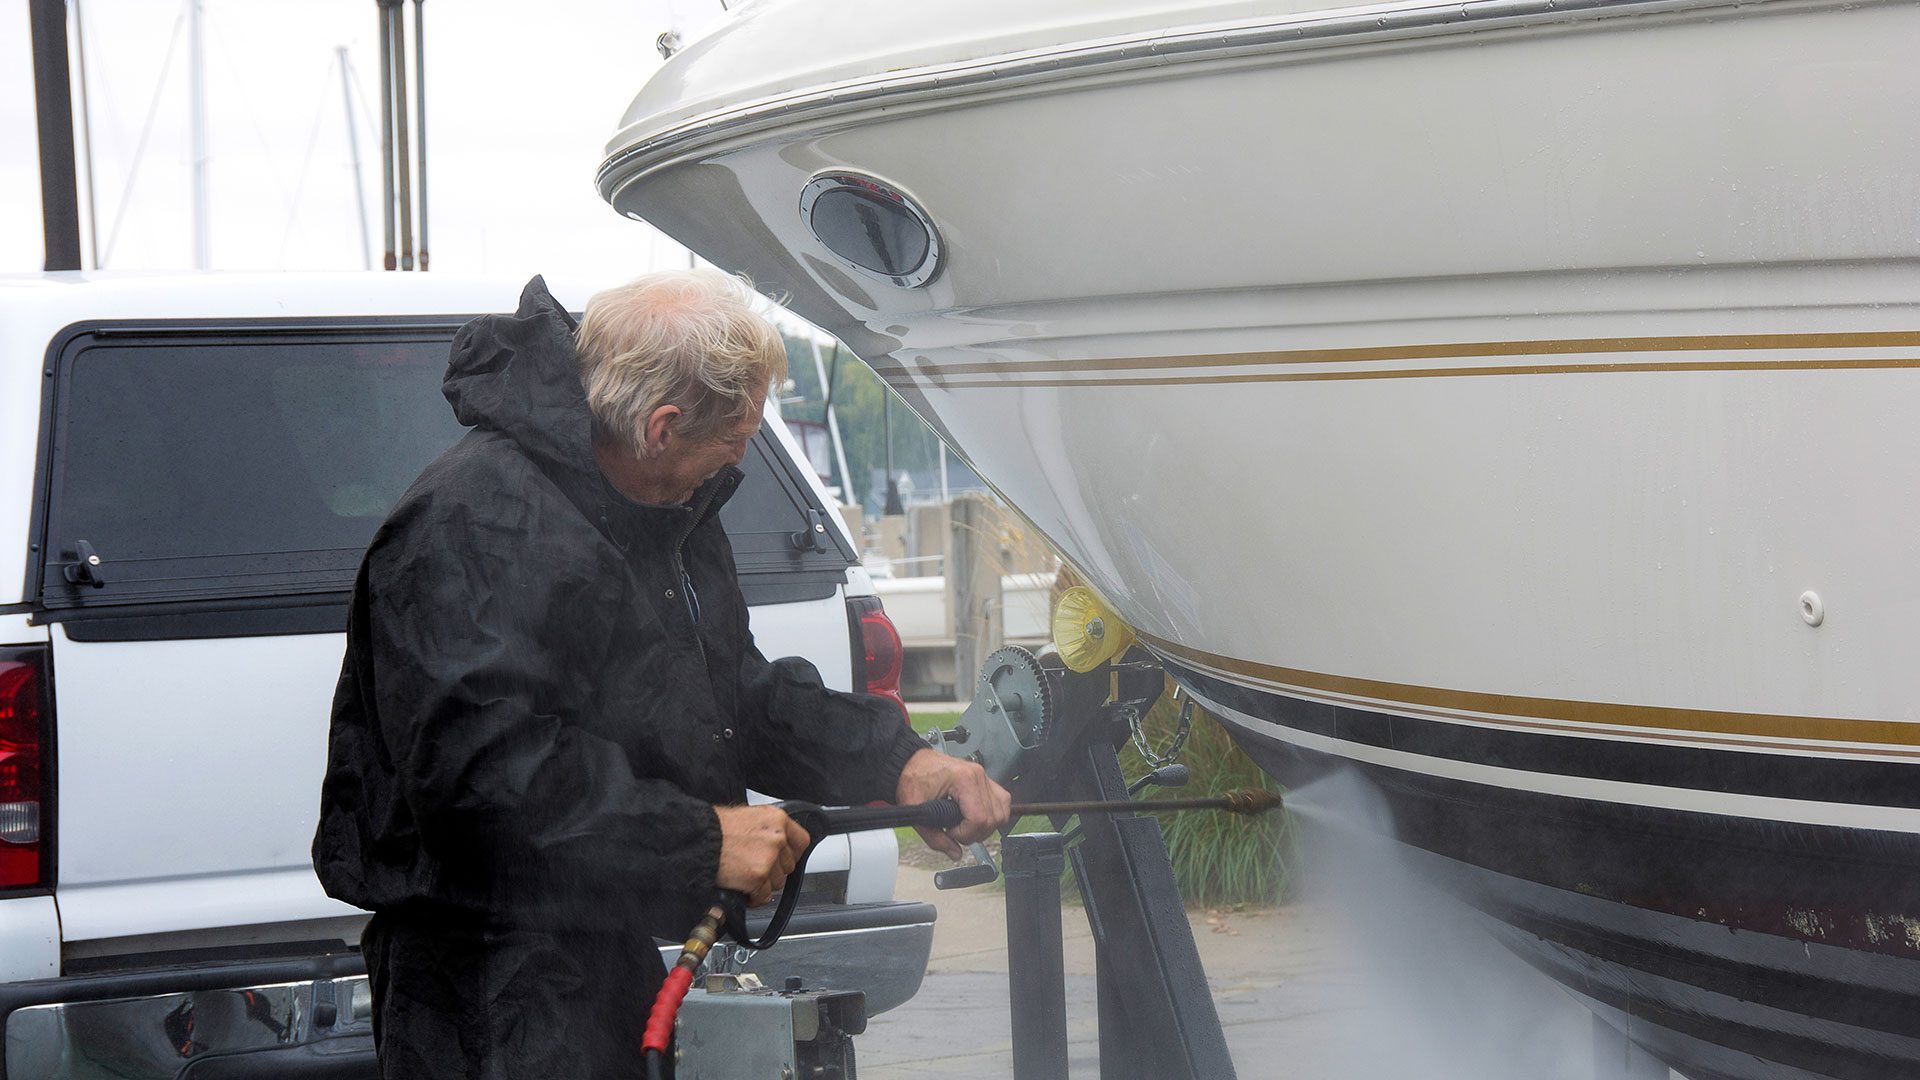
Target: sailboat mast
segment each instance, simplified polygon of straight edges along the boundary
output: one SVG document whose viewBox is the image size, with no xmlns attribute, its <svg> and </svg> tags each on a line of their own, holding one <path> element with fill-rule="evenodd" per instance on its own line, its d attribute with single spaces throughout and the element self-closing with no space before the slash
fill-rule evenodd
<svg viewBox="0 0 1920 1080">
<path fill-rule="evenodd" d="M 424 62 L 424 0 L 415 0 L 415 81 L 417 168 L 418 269 L 424 272 L 429 269 L 428 238 L 427 145 L 426 104 L 426 82 Z"/>
<path fill-rule="evenodd" d="M 101 265 L 92 145 L 92 118 L 90 109 L 87 52 L 84 33 L 85 21 L 81 0 L 72 0 L 80 103 L 82 154 L 85 175 L 87 234 L 92 268 L 99 269 Z"/>
<path fill-rule="evenodd" d="M 834 458 L 841 480 L 840 501 L 847 503 L 854 502 L 852 477 L 849 470 L 835 410 L 832 401 L 832 383 L 827 373 L 825 362 L 817 335 L 810 334 L 811 349 L 819 385 L 823 388 L 826 425 Z"/>
<path fill-rule="evenodd" d="M 341 44 L 336 49 L 342 84 L 344 115 L 349 146 L 353 183 L 357 206 L 363 257 L 363 269 L 371 270 L 370 233 L 357 134 L 357 126 L 353 112 L 349 57 L 347 47 Z"/>
<path fill-rule="evenodd" d="M 415 269 L 412 208 L 411 155 L 409 147 L 408 94 L 405 24 L 401 0 L 381 0 L 390 5 L 384 9 L 392 26 L 391 43 L 393 58 L 392 71 L 394 102 L 393 106 L 396 174 L 396 200 L 400 249 L 400 270 L 411 271 Z"/>
<path fill-rule="evenodd" d="M 192 194 L 193 264 L 195 269 L 208 269 L 210 265 L 210 232 L 208 202 L 208 155 L 206 135 L 203 10 L 202 0 L 186 0 L 188 9 L 190 134 L 192 162 Z"/>
<path fill-rule="evenodd" d="M 382 194 L 384 241 L 384 270 L 391 271 L 397 269 L 396 247 L 393 112 L 392 34 L 393 26 L 385 0 L 375 0 L 379 19 L 379 31 L 381 66 Z"/>
</svg>

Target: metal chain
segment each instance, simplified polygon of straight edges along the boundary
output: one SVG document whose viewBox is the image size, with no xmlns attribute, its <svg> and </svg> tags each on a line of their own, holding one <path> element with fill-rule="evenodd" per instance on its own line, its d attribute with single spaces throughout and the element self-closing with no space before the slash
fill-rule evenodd
<svg viewBox="0 0 1920 1080">
<path fill-rule="evenodd" d="M 1175 732 L 1164 751 L 1157 752 L 1150 747 L 1142 728 L 1143 714 L 1136 708 L 1126 709 L 1127 719 L 1133 745 L 1151 769 L 1159 769 L 1177 761 L 1191 731 L 1191 721 L 1194 704 L 1192 698 L 1181 695 L 1183 699 Z"/>
</svg>

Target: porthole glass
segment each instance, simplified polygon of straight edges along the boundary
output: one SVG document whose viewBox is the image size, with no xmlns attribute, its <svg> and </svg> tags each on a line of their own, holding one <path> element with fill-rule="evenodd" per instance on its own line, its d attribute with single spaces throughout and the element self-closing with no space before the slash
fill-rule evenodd
<svg viewBox="0 0 1920 1080">
<path fill-rule="evenodd" d="M 929 281 L 937 270 L 940 253 L 937 234 L 923 211 L 899 191 L 874 178 L 848 173 L 830 173 L 814 178 L 802 192 L 801 215 L 817 239 L 835 256 L 852 266 L 900 287 L 913 287 Z"/>
</svg>

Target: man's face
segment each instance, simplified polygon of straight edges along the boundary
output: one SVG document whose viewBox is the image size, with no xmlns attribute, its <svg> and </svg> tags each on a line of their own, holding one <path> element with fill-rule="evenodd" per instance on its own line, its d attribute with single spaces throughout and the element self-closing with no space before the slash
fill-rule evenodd
<svg viewBox="0 0 1920 1080">
<path fill-rule="evenodd" d="M 699 486 L 726 466 L 739 464 L 744 457 L 749 443 L 760 428 L 763 420 L 765 392 L 754 395 L 749 412 L 732 432 L 703 440 L 686 440 L 669 430 L 666 443 L 653 461 L 670 478 L 676 501 L 686 501 Z"/>
</svg>

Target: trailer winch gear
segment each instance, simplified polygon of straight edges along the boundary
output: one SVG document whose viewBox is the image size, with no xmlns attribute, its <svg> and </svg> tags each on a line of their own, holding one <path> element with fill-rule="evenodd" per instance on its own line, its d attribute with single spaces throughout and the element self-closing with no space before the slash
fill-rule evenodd
<svg viewBox="0 0 1920 1080">
<path fill-rule="evenodd" d="M 1029 755 L 1044 744 L 1052 731 L 1055 709 L 1051 679 L 1035 655 L 1019 646 L 1005 646 L 988 655 L 975 686 L 975 697 L 951 729 L 932 729 L 925 735 L 930 748 L 980 764 L 994 781 L 1006 785 L 1020 772 Z M 998 877 L 998 869 L 984 843 L 969 844 L 973 863 L 940 871 L 935 876 L 936 887 L 943 890 L 983 884 Z"/>
<path fill-rule="evenodd" d="M 925 738 L 931 748 L 981 764 L 994 781 L 1004 784 L 1017 774 L 1027 754 L 1043 744 L 1052 730 L 1054 706 L 1051 683 L 1037 658 L 1023 647 L 1005 646 L 988 655 L 976 684 L 974 699 L 952 728 L 930 730 Z"/>
</svg>

